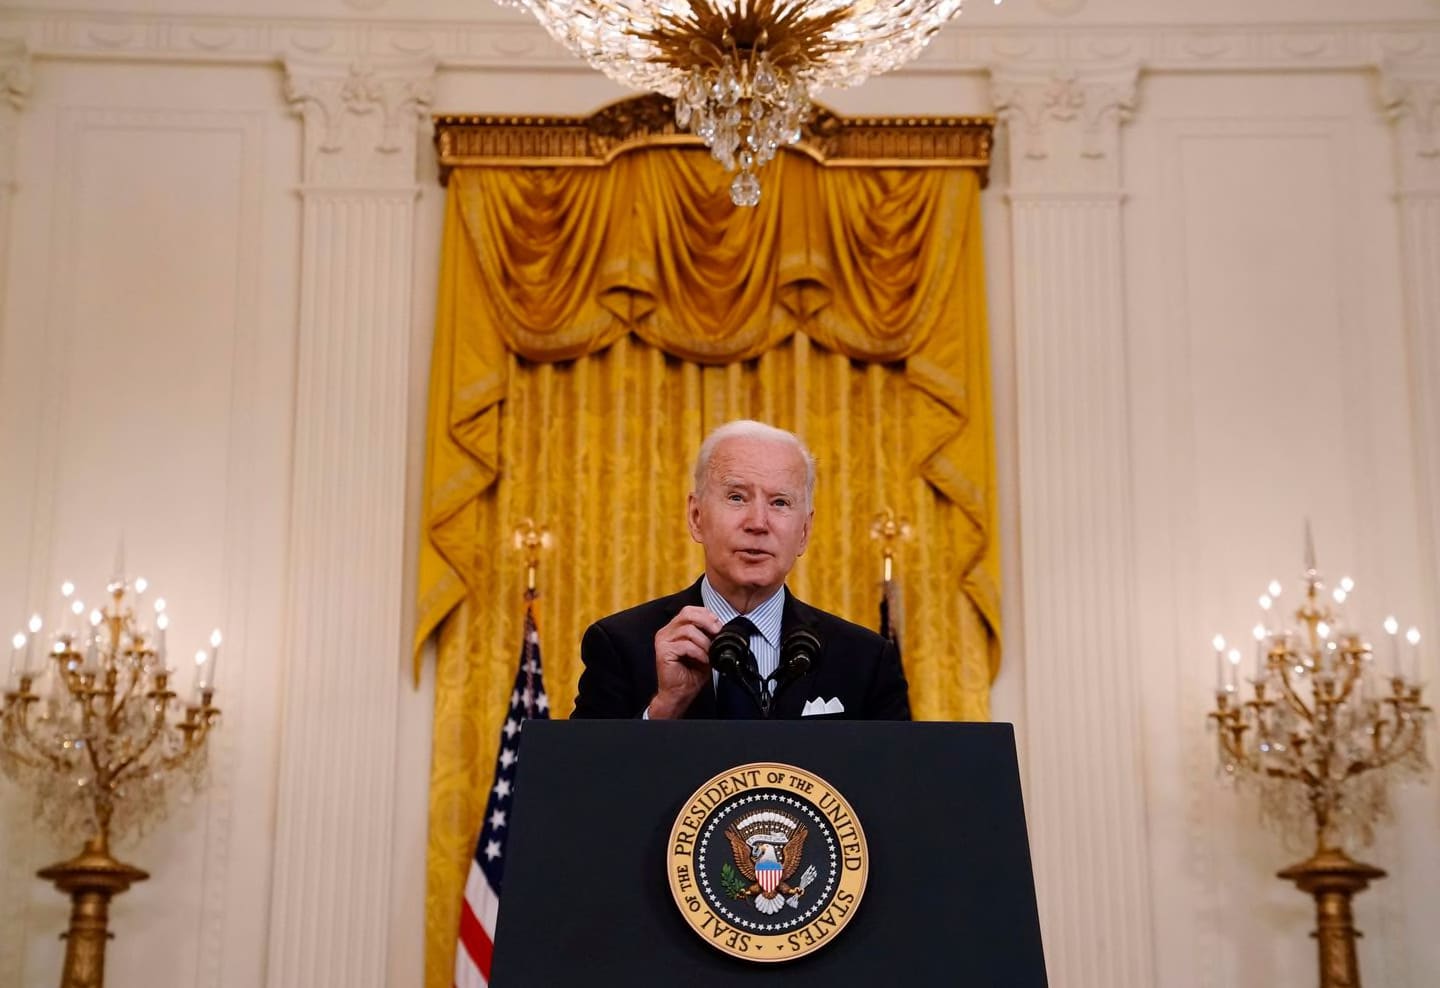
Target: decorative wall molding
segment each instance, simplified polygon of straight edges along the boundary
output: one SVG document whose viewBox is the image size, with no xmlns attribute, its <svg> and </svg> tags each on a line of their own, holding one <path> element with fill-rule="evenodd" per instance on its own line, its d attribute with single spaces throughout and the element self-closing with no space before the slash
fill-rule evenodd
<svg viewBox="0 0 1440 988">
<path fill-rule="evenodd" d="M 1135 64 L 1102 69 L 1059 67 L 1038 71 L 997 67 L 992 76 L 992 101 L 1000 120 L 1006 122 L 1011 143 L 1011 193 L 1119 192 L 1120 184 L 1119 130 L 1135 109 L 1139 69 Z"/>
<path fill-rule="evenodd" d="M 6 305 L 8 293 L 6 288 L 9 256 L 11 199 L 16 185 L 17 153 L 21 113 L 30 88 L 30 59 L 28 48 L 22 42 L 0 38 L 0 340 L 4 339 Z"/>
<path fill-rule="evenodd" d="M 1428 599 L 1434 601 L 1440 592 L 1440 246 L 1440 127 L 1440 59 L 1388 62 L 1381 73 L 1383 105 L 1393 126 L 1401 245 L 1400 259 L 1415 432 L 1415 450 L 1427 567 Z M 1432 605 L 1429 623 L 1440 620 L 1440 611 Z"/>
<path fill-rule="evenodd" d="M 292 56 L 286 57 L 286 97 L 304 121 L 304 181 L 308 186 L 390 188 L 414 187 L 418 135 L 434 96 L 436 62 L 431 58 L 333 60 Z"/>
<path fill-rule="evenodd" d="M 224 450 L 224 476 L 215 483 L 220 552 L 214 562 L 222 607 L 214 616 L 226 630 L 228 662 L 220 668 L 219 692 L 226 728 L 211 738 L 207 789 L 193 807 L 175 806 L 155 837 L 170 836 L 175 845 L 196 843 L 197 881 L 177 896 L 196 902 L 196 966 L 186 982 L 204 988 L 219 985 L 228 888 L 234 865 L 230 852 L 237 798 L 235 776 L 246 714 L 237 684 L 244 676 L 251 645 L 246 631 L 245 586 L 254 576 L 251 565 L 257 509 L 249 484 L 255 472 L 254 453 L 263 446 L 253 409 L 260 405 L 256 338 L 259 322 L 263 115 L 244 111 L 65 106 L 56 113 L 56 165 L 44 191 L 52 200 L 49 235 L 33 237 L 44 249 L 42 269 L 48 273 L 44 316 L 35 324 L 18 330 L 12 340 L 27 332 L 45 340 L 43 355 L 30 370 L 36 380 L 61 381 L 84 345 L 85 321 L 77 315 L 81 244 L 129 242 L 112 236 L 113 228 L 98 227 L 83 203 L 100 159 L 87 155 L 87 145 L 105 135 L 128 134 L 137 142 L 191 138 L 213 150 L 228 136 L 240 181 L 221 202 L 234 203 L 233 227 L 206 228 L 208 238 L 234 239 L 230 304 L 212 309 L 212 325 L 227 328 L 215 341 L 214 366 L 227 368 L 228 397 L 223 425 L 206 435 L 195 422 L 189 425 L 192 442 L 217 442 Z M 39 460 L 12 466 L 34 489 L 25 521 L 31 531 L 32 586 L 55 585 L 53 567 L 63 530 L 88 523 L 84 518 L 60 516 L 56 490 L 78 435 L 87 431 L 65 387 L 42 387 L 35 392 L 28 428 L 38 432 Z M 53 907 L 53 893 L 27 870 L 13 886 L 24 893 L 5 897 L 17 915 L 30 911 L 29 934 L 36 936 L 34 913 Z M 35 864 L 34 851 L 48 846 L 36 827 L 18 827 L 13 847 L 24 837 L 25 855 L 6 859 L 11 869 Z M 0 984 L 22 984 L 24 958 L 0 956 Z M 142 841 L 131 858 L 150 868 L 167 843 L 163 839 Z M 133 897 L 119 900 L 117 914 L 132 932 Z M 146 333 L 128 325 L 138 346 Z M 135 384 L 144 389 L 160 380 L 146 377 Z M 57 844 L 54 857 L 74 850 Z M 127 963 L 112 956 L 112 966 Z M 127 931 L 121 941 L 134 944 Z"/>
<path fill-rule="evenodd" d="M 431 56 L 444 68 L 529 68 L 590 70 L 546 35 L 542 28 L 481 4 L 475 20 L 462 22 L 104 13 L 18 9 L 0 11 L 0 35 L 24 39 L 36 56 L 177 61 L 271 61 L 293 55 L 406 57 Z M 1073 23 L 981 28 L 964 25 L 940 33 L 912 71 L 981 71 L 994 64 L 1110 64 L 1130 61 L 1152 70 L 1332 69 L 1374 67 L 1391 58 L 1440 57 L 1440 24 L 1425 20 L 1339 23 L 1288 23 L 1086 26 Z"/>
</svg>

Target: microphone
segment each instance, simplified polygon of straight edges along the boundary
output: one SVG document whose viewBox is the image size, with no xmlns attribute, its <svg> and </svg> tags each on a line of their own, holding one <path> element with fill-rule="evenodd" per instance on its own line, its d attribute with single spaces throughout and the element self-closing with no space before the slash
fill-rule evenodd
<svg viewBox="0 0 1440 988">
<path fill-rule="evenodd" d="M 775 683 L 773 692 L 776 696 L 784 688 L 805 675 L 813 666 L 818 659 L 821 649 L 821 644 L 817 635 L 806 627 L 792 629 L 781 642 L 779 666 L 771 678 Z"/>
<path fill-rule="evenodd" d="M 748 638 L 733 628 L 724 628 L 712 640 L 709 647 L 709 658 L 711 666 L 723 676 L 731 676 L 748 687 L 743 671 L 743 660 L 749 648 Z"/>
<path fill-rule="evenodd" d="M 728 625 L 720 631 L 710 643 L 708 654 L 711 666 L 723 677 L 728 677 L 738 684 L 753 701 L 763 717 L 768 717 L 770 713 L 771 695 L 754 670 L 753 660 L 746 662 L 750 655 L 749 639 L 747 634 Z"/>
</svg>

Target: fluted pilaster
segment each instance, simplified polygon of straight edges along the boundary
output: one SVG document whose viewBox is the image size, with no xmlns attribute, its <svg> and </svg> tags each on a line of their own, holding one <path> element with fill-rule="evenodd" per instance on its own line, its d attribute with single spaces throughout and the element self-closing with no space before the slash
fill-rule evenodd
<svg viewBox="0 0 1440 988">
<path fill-rule="evenodd" d="M 1440 592 L 1440 60 L 1420 62 L 1398 62 L 1385 65 L 1382 71 L 1382 90 L 1387 113 L 1393 124 L 1396 155 L 1397 200 L 1401 235 L 1401 269 L 1415 425 L 1416 449 L 1430 586 L 1427 598 L 1433 601 Z M 1440 612 L 1431 611 L 1430 622 L 1440 619 Z"/>
<path fill-rule="evenodd" d="M 1029 824 L 1051 982 L 1078 988 L 1150 988 L 1154 983 L 1139 701 L 1136 668 L 1129 448 L 1119 152 L 1120 128 L 1135 104 L 1137 69 L 1133 66 L 1093 71 L 995 72 L 994 103 L 1009 136 L 1020 476 Z"/>
<path fill-rule="evenodd" d="M 22 42 L 0 38 L 0 319 L 6 309 L 5 275 L 8 270 L 10 235 L 10 209 L 17 178 L 17 152 L 19 119 L 30 84 L 28 51 Z"/>
<path fill-rule="evenodd" d="M 290 586 L 268 973 L 271 988 L 309 988 L 314 985 L 383 986 L 386 979 L 397 709 L 405 650 L 401 633 L 408 361 L 418 129 L 431 97 L 434 63 L 419 61 L 351 65 L 291 59 L 287 67 L 287 95 L 304 120 L 303 242 L 290 547 Z"/>
</svg>

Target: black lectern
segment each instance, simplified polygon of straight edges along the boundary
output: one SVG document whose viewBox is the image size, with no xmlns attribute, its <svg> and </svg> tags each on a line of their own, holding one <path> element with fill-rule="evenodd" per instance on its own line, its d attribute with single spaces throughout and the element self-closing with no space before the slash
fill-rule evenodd
<svg viewBox="0 0 1440 988">
<path fill-rule="evenodd" d="M 1012 728 L 1004 724 L 801 721 L 748 722 L 531 721 L 524 727 L 491 983 L 498 988 L 538 986 L 725 986 L 783 979 L 786 987 L 907 984 L 1044 988 L 1046 979 Z M 822 778 L 845 796 L 862 826 L 868 847 L 868 882 L 854 915 L 830 944 L 786 963 L 759 964 L 729 956 L 709 945 L 684 921 L 665 873 L 671 829 L 688 800 L 711 777 L 743 763 L 786 762 Z"/>
</svg>

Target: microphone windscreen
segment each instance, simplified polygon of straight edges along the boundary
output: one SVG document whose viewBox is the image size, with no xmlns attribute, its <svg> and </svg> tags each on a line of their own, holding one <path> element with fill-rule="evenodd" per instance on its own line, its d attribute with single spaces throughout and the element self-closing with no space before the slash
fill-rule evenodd
<svg viewBox="0 0 1440 988">
<path fill-rule="evenodd" d="M 781 644 L 781 667 L 787 680 L 792 680 L 804 675 L 813 665 L 820 655 L 821 646 L 818 636 L 807 628 L 796 628 L 787 634 Z"/>
<path fill-rule="evenodd" d="M 743 657 L 749 646 L 748 639 L 735 630 L 726 629 L 717 634 L 709 645 L 709 657 L 711 665 L 722 674 L 737 675 Z"/>
</svg>

